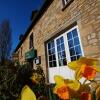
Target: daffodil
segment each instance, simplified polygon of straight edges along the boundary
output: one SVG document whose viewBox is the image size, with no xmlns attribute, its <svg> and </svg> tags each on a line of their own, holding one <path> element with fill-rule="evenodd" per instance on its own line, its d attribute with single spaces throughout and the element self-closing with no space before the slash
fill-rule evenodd
<svg viewBox="0 0 100 100">
<path fill-rule="evenodd" d="M 33 83 L 36 82 L 34 83 L 39 83 L 42 77 L 40 74 L 34 73 L 33 74 L 30 78 L 33 82 Z"/>
<path fill-rule="evenodd" d="M 75 92 L 79 90 L 80 86 L 81 85 L 79 81 L 75 80 L 66 79 L 64 80 L 67 85 L 71 90 L 75 91 Z"/>
<path fill-rule="evenodd" d="M 63 77 L 57 75 L 55 76 L 54 77 L 54 78 L 56 85 L 54 88 L 54 91 L 53 92 L 58 95 L 61 99 L 66 100 L 64 99 L 69 99 L 69 93 L 67 85 L 64 83 L 64 81 Z"/>
<path fill-rule="evenodd" d="M 99 85 L 96 90 L 96 96 L 97 100 L 100 100 L 100 85 Z"/>
<path fill-rule="evenodd" d="M 100 69 L 98 65 L 100 65 L 100 64 L 99 60 L 95 59 L 85 58 L 87 57 L 81 57 L 79 60 L 70 62 L 68 65 L 68 67 L 72 69 L 73 70 L 75 70 L 75 77 L 78 81 L 79 80 L 83 77 L 84 77 L 89 80 L 93 80 L 96 74 L 96 72 L 100 72 Z"/>
<path fill-rule="evenodd" d="M 36 100 L 36 96 L 33 91 L 28 87 L 30 86 L 25 85 L 22 90 L 21 93 L 21 100 Z"/>
<path fill-rule="evenodd" d="M 71 90 L 75 91 L 74 92 L 79 90 L 80 86 L 80 83 L 76 80 L 66 80 L 62 77 L 58 75 L 55 75 L 54 78 L 56 85 L 54 88 L 54 93 L 58 95 L 61 99 L 66 100 L 64 99 L 69 99 L 70 91 Z"/>
<path fill-rule="evenodd" d="M 80 100 L 91 100 L 91 94 L 87 92 L 83 92 L 82 91 Z"/>
</svg>

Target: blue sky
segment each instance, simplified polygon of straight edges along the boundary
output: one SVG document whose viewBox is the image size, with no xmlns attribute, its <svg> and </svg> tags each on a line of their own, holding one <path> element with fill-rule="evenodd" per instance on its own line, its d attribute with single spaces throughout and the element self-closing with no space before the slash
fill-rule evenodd
<svg viewBox="0 0 100 100">
<path fill-rule="evenodd" d="M 43 0 L 0 0 L 0 22 L 1 24 L 2 20 L 7 19 L 9 19 L 11 28 L 12 28 L 12 43 L 13 43 L 12 47 L 12 51 L 14 50 L 17 45 L 19 41 L 18 38 L 19 40 L 19 35 L 22 34 L 24 34 L 31 22 L 30 17 L 33 10 L 38 9 L 40 8 L 43 3 Z"/>
</svg>

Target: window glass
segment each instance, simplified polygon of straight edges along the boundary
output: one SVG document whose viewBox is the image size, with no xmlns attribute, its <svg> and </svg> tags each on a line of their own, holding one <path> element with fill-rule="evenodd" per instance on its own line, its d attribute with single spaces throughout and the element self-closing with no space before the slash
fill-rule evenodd
<svg viewBox="0 0 100 100">
<path fill-rule="evenodd" d="M 65 43 L 61 44 L 61 50 L 65 50 L 64 44 Z"/>
<path fill-rule="evenodd" d="M 48 55 L 49 67 L 56 67 L 57 65 L 56 66 L 56 61 L 55 48 L 54 41 L 52 41 L 48 43 Z"/>
<path fill-rule="evenodd" d="M 76 54 L 81 54 L 81 50 L 80 45 L 75 47 Z"/>
<path fill-rule="evenodd" d="M 76 56 L 72 56 L 71 59 L 71 61 L 73 61 L 77 60 Z"/>
<path fill-rule="evenodd" d="M 52 48 L 50 47 L 50 43 L 48 43 L 48 49 Z"/>
<path fill-rule="evenodd" d="M 69 40 L 72 39 L 72 33 L 70 31 L 67 35 L 67 37 Z"/>
<path fill-rule="evenodd" d="M 75 52 L 74 47 L 69 49 L 70 53 L 70 57 L 71 56 L 75 55 Z"/>
<path fill-rule="evenodd" d="M 63 0 L 62 1 L 64 6 L 69 4 L 72 3 L 70 2 L 74 0 Z"/>
<path fill-rule="evenodd" d="M 47 48 L 48 54 L 47 52 L 48 56 L 48 63 L 49 67 L 65 66 L 67 65 L 67 58 L 65 57 L 69 57 L 71 61 L 74 61 L 78 59 L 82 56 L 82 52 L 79 39 L 77 28 L 75 28 L 71 30 L 66 34 L 65 32 L 64 35 L 58 37 L 51 41 L 47 44 Z M 68 54 L 66 50 L 70 50 L 69 51 Z M 67 41 L 66 41 L 63 39 L 67 39 Z M 63 37 L 65 36 L 66 38 Z M 68 47 L 67 45 L 68 42 Z"/>
<path fill-rule="evenodd" d="M 77 29 L 73 29 L 75 30 L 72 30 L 72 34 L 73 36 L 74 37 L 78 36 Z"/>
<path fill-rule="evenodd" d="M 73 61 L 79 59 L 82 55 L 80 44 L 78 35 L 77 28 L 74 29 L 68 33 L 67 34 L 68 43 L 70 55 L 71 61 Z"/>
<path fill-rule="evenodd" d="M 63 37 L 60 38 L 60 43 L 63 43 L 64 41 Z"/>
<path fill-rule="evenodd" d="M 30 50 L 33 46 L 33 32 L 30 36 L 30 39 L 29 48 Z"/>
<path fill-rule="evenodd" d="M 58 52 L 62 51 L 61 50 L 60 45 L 58 45 L 57 48 Z"/>
<path fill-rule="evenodd" d="M 68 44 L 70 48 L 74 46 L 73 41 L 73 39 L 72 39 L 68 41 Z"/>
<path fill-rule="evenodd" d="M 66 59 L 59 59 L 59 66 L 63 66 L 68 64 L 67 63 Z"/>
<path fill-rule="evenodd" d="M 65 51 L 64 40 L 63 36 L 61 37 L 56 40 L 57 48 L 58 58 L 59 66 L 63 66 L 67 65 L 66 56 Z M 59 41 L 60 41 L 60 42 L 59 43 Z"/>
<path fill-rule="evenodd" d="M 49 61 L 52 61 L 52 55 L 49 56 Z"/>
<path fill-rule="evenodd" d="M 83 55 L 79 54 L 81 55 L 77 55 L 77 59 L 78 59 Z"/>
<path fill-rule="evenodd" d="M 60 39 L 57 39 L 57 47 L 60 43 Z"/>
<path fill-rule="evenodd" d="M 76 37 L 74 39 L 74 45 L 79 45 L 79 39 L 80 38 Z"/>
</svg>

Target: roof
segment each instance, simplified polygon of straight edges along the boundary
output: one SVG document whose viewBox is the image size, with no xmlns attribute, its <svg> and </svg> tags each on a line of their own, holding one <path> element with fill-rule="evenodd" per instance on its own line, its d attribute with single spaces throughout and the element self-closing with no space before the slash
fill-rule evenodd
<svg viewBox="0 0 100 100">
<path fill-rule="evenodd" d="M 22 39 L 22 41 L 21 39 L 14 51 L 14 53 L 18 50 L 27 37 L 29 34 L 31 30 L 36 24 L 45 12 L 53 1 L 54 0 L 45 0 L 44 4 L 43 5 L 39 11 L 33 19 L 30 25 L 26 31 Z"/>
</svg>

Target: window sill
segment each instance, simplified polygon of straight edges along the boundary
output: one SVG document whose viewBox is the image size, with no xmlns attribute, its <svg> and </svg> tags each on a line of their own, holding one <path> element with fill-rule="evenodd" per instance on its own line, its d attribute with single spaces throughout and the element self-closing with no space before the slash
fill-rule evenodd
<svg viewBox="0 0 100 100">
<path fill-rule="evenodd" d="M 63 11 L 75 0 L 71 0 L 70 2 L 65 5 L 63 5 L 62 11 Z"/>
</svg>

